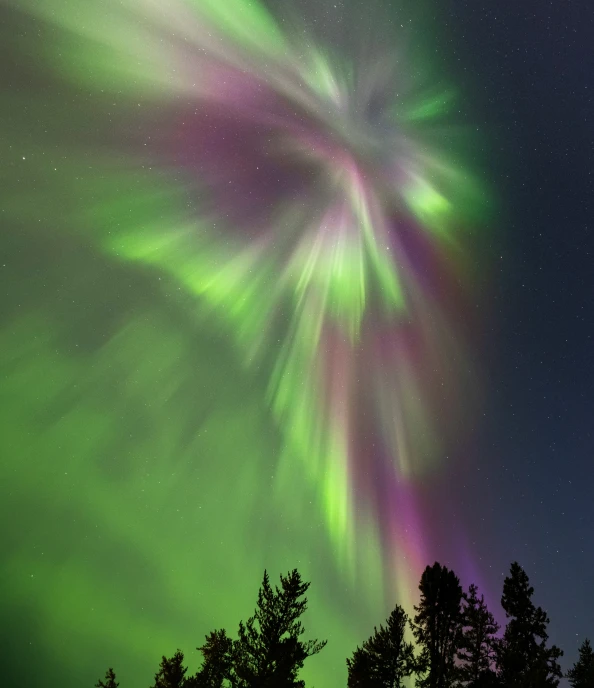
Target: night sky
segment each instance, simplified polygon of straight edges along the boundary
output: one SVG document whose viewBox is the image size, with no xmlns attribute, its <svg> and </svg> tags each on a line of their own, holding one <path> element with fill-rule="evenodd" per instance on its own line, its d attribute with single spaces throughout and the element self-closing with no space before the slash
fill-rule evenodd
<svg viewBox="0 0 594 688">
<path fill-rule="evenodd" d="M 594 15 L 587 3 L 450 3 L 449 23 L 455 40 L 462 74 L 468 65 L 496 155 L 489 174 L 502 202 L 497 250 L 493 244 L 492 258 L 497 264 L 488 305 L 490 322 L 484 332 L 482 359 L 487 368 L 484 417 L 476 436 L 476 451 L 481 473 L 463 498 L 469 508 L 466 523 L 472 523 L 483 499 L 488 499 L 491 509 L 475 532 L 482 559 L 490 565 L 493 585 L 509 560 L 516 559 L 528 570 L 539 598 L 551 618 L 551 635 L 565 650 L 564 664 L 573 662 L 576 644 L 592 634 L 594 606 L 591 600 L 593 503 L 591 458 L 594 454 L 594 438 L 590 421 L 594 410 L 594 335 L 592 314 L 594 294 L 594 237 L 590 221 L 592 205 L 594 52 L 590 44 Z"/>
<path fill-rule="evenodd" d="M 328 639 L 328 646 L 302 672 L 308 686 L 346 686 L 346 658 L 398 602 L 412 610 L 422 569 L 436 560 L 454 569 L 465 586 L 475 581 L 501 622 L 501 586 L 513 560 L 523 565 L 550 620 L 550 638 L 565 651 L 562 668 L 570 667 L 585 636 L 594 639 L 594 479 L 594 240 L 591 226 L 594 158 L 594 9 L 589 2 L 424 0 L 420 2 L 188 0 L 0 2 L 0 419 L 2 686 L 24 688 L 89 687 L 113 665 L 123 688 L 149 686 L 161 656 L 181 648 L 194 672 L 205 633 L 224 626 L 232 636 L 253 610 L 264 567 L 274 577 L 296 566 L 310 582 L 307 636 Z"/>
</svg>

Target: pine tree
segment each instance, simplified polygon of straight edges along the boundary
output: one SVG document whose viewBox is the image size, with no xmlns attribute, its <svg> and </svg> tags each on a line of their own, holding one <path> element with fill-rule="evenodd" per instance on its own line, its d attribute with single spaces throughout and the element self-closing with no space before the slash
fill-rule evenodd
<svg viewBox="0 0 594 688">
<path fill-rule="evenodd" d="M 548 640 L 547 627 L 549 619 L 544 609 L 535 606 L 531 599 L 534 589 L 530 586 L 528 576 L 515 561 L 511 566 L 510 575 L 505 579 L 501 604 L 509 620 L 502 640 L 498 646 L 498 675 L 506 688 L 556 688 L 562 675 L 557 659 L 564 653 L 554 645 L 547 649 L 546 644 Z"/>
<path fill-rule="evenodd" d="M 416 682 L 420 688 L 450 688 L 456 677 L 455 660 L 460 641 L 462 589 L 458 578 L 453 572 L 436 562 L 432 567 L 427 566 L 422 575 L 419 587 L 421 594 L 419 605 L 415 607 L 416 614 L 412 627 L 414 635 L 421 647 L 420 666 L 427 673 Z"/>
<path fill-rule="evenodd" d="M 305 659 L 320 652 L 327 643 L 313 640 L 303 642 L 300 638 L 304 631 L 300 618 L 307 608 L 307 599 L 303 597 L 310 584 L 303 582 L 297 570 L 293 570 L 286 576 L 280 576 L 281 588 L 277 587 L 273 590 L 266 570 L 258 596 L 257 608 L 254 614 L 245 625 L 241 622 L 239 628 L 239 638 L 234 644 L 234 656 L 235 672 L 238 680 L 237 685 L 241 688 L 303 688 L 304 682 L 297 679 L 298 672 L 302 667 Z"/>
<path fill-rule="evenodd" d="M 494 678 L 488 675 L 492 670 L 495 659 L 496 637 L 499 627 L 492 614 L 487 608 L 483 595 L 478 597 L 477 585 L 471 584 L 467 593 L 463 593 L 463 599 L 460 646 L 457 653 L 458 661 L 458 679 L 465 686 L 477 686 L 488 682 Z"/>
<path fill-rule="evenodd" d="M 202 647 L 198 648 L 202 653 L 204 659 L 202 667 L 191 680 L 191 685 L 187 688 L 222 688 L 227 680 L 232 686 L 235 685 L 233 640 L 228 637 L 225 629 L 212 631 L 206 638 L 206 642 Z"/>
<path fill-rule="evenodd" d="M 160 665 L 159 670 L 155 675 L 155 682 L 153 688 L 183 688 L 186 682 L 185 676 L 187 668 L 182 665 L 184 658 L 183 652 L 178 649 L 171 659 L 163 656 Z"/>
<path fill-rule="evenodd" d="M 594 654 L 589 639 L 586 638 L 579 649 L 579 659 L 567 673 L 567 677 L 572 688 L 594 688 Z"/>
<path fill-rule="evenodd" d="M 99 680 L 95 686 L 95 688 L 118 688 L 119 684 L 116 680 L 116 676 L 114 670 L 110 667 L 107 671 L 105 675 L 105 683 L 103 680 Z"/>
<path fill-rule="evenodd" d="M 386 622 L 386 627 L 374 628 L 374 634 L 364 642 L 362 647 L 355 650 L 352 659 L 347 659 L 348 675 L 348 688 L 400 688 L 403 679 L 411 675 L 416 668 L 413 644 L 405 642 L 405 633 L 408 621 L 408 617 L 403 608 L 397 605 Z"/>
</svg>

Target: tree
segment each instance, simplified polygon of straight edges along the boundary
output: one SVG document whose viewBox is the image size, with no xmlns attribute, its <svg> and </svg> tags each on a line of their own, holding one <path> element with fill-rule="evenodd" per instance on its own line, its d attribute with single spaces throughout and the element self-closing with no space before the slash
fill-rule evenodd
<svg viewBox="0 0 594 688">
<path fill-rule="evenodd" d="M 184 688 L 186 681 L 185 676 L 187 668 L 182 665 L 184 658 L 183 652 L 178 649 L 174 655 L 168 659 L 163 655 L 159 670 L 155 675 L 155 679 L 154 688 Z"/>
<path fill-rule="evenodd" d="M 462 589 L 458 578 L 453 572 L 436 562 L 432 567 L 427 566 L 422 575 L 419 587 L 421 594 L 419 605 L 415 607 L 416 614 L 412 627 L 414 635 L 421 647 L 420 668 L 427 673 L 416 682 L 422 688 L 447 688 L 452 685 L 456 674 L 455 660 L 460 641 Z"/>
<path fill-rule="evenodd" d="M 234 662 L 234 651 L 233 640 L 228 637 L 225 629 L 212 631 L 206 638 L 205 644 L 197 649 L 203 653 L 204 662 L 201 668 L 191 680 L 191 688 L 223 688 L 225 681 L 229 681 L 231 685 L 235 685 L 235 679 L 233 666 Z"/>
<path fill-rule="evenodd" d="M 95 684 L 95 688 L 118 688 L 119 684 L 116 680 L 116 676 L 114 670 L 110 667 L 107 671 L 105 675 L 105 682 L 101 679 Z"/>
<path fill-rule="evenodd" d="M 579 659 L 567 673 L 567 677 L 572 688 L 594 688 L 594 654 L 589 639 L 586 638 L 579 649 Z"/>
<path fill-rule="evenodd" d="M 549 619 L 544 609 L 535 606 L 531 599 L 534 589 L 530 586 L 528 576 L 516 561 L 511 565 L 510 574 L 504 582 L 501 604 L 509 620 L 502 640 L 498 647 L 498 674 L 506 688 L 556 688 L 562 675 L 557 659 L 564 653 L 554 645 L 547 649 L 546 644 L 548 640 L 547 627 Z"/>
<path fill-rule="evenodd" d="M 348 675 L 348 688 L 400 688 L 403 678 L 410 676 L 416 669 L 413 644 L 405 642 L 405 632 L 408 621 L 408 617 L 403 608 L 397 605 L 388 618 L 386 627 L 380 625 L 379 631 L 376 627 L 372 636 L 364 642 L 362 647 L 355 650 L 352 659 L 347 659 Z"/>
<path fill-rule="evenodd" d="M 280 576 L 281 586 L 273 590 L 266 571 L 259 591 L 256 612 L 245 625 L 241 622 L 239 628 L 239 639 L 235 641 L 233 650 L 234 668 L 239 688 L 303 688 L 304 682 L 296 679 L 298 672 L 302 667 L 305 659 L 320 652 L 327 643 L 313 640 L 303 642 L 300 638 L 304 631 L 300 618 L 307 608 L 307 599 L 303 597 L 309 587 L 309 583 L 303 582 L 296 568 L 285 576 Z"/>
<path fill-rule="evenodd" d="M 483 595 L 478 597 L 477 585 L 471 584 L 467 593 L 463 594 L 460 646 L 457 653 L 458 663 L 458 678 L 463 685 L 475 687 L 492 681 L 495 676 L 489 676 L 495 660 L 496 637 L 499 627 L 492 614 L 487 608 Z"/>
</svg>

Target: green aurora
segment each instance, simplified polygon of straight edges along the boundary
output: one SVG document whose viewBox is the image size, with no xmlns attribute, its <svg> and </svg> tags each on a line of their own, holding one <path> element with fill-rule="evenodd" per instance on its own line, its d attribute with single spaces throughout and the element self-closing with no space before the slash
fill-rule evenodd
<svg viewBox="0 0 594 688">
<path fill-rule="evenodd" d="M 199 666 L 196 648 L 211 629 L 225 627 L 231 634 L 252 611 L 264 567 L 274 576 L 296 567 L 311 584 L 305 626 L 312 636 L 329 639 L 327 649 L 307 662 L 302 678 L 320 688 L 344 685 L 346 656 L 392 606 L 395 595 L 410 605 L 421 550 L 413 546 L 406 561 L 386 561 L 385 537 L 372 509 L 358 506 L 347 454 L 348 432 L 331 427 L 319 387 L 303 385 L 302 372 L 317 365 L 324 318 L 339 324 L 347 347 L 357 344 L 374 293 L 385 318 L 406 316 L 410 295 L 400 284 L 408 275 L 395 269 L 380 249 L 360 195 L 351 189 L 367 248 L 341 254 L 327 273 L 296 251 L 293 255 L 301 273 L 291 296 L 277 288 L 283 254 L 277 247 L 261 261 L 251 248 L 233 257 L 235 237 L 221 242 L 212 232 L 212 207 L 189 225 L 193 188 L 170 161 L 160 166 L 162 124 L 171 116 L 171 66 L 180 46 L 174 40 L 169 52 L 148 41 L 150 23 L 140 18 L 122 25 L 120 16 L 87 1 L 75 9 L 54 0 L 42 6 L 3 7 L 2 40 L 9 65 L 1 124 L 3 133 L 0 352 L 0 443 L 4 548 L 2 613 L 8 656 L 19 657 L 9 684 L 24 672 L 38 674 L 29 685 L 90 686 L 111 665 L 125 688 L 150 681 L 161 655 L 183 648 L 192 671 Z M 482 217 L 483 191 L 459 166 L 437 156 L 430 173 L 445 180 L 439 191 L 421 177 L 402 191 L 405 205 L 464 271 L 460 241 L 450 232 L 460 207 L 471 222 Z M 277 62 L 288 51 L 286 39 L 262 4 L 239 1 L 223 3 L 201 1 L 193 3 L 242 54 Z M 403 420 L 414 418 L 419 429 L 407 450 L 426 457 L 401 472 L 417 479 L 437 467 L 438 431 L 426 423 L 412 372 L 403 366 L 398 373 L 411 393 Z M 402 119 L 423 125 L 451 101 L 451 89 L 431 90 L 401 113 Z M 313 52 L 309 87 L 328 96 L 341 87 L 322 52 Z M 332 307 L 321 311 L 306 299 L 322 282 Z M 463 346 L 447 336 L 443 327 L 440 347 L 463 357 Z M 435 326 L 436 303 L 424 312 Z M 299 319 L 277 315 L 302 308 Z M 449 136 L 465 148 L 464 136 Z M 285 330 L 292 334 L 275 350 Z M 386 583 L 393 570 L 400 579 Z"/>
</svg>

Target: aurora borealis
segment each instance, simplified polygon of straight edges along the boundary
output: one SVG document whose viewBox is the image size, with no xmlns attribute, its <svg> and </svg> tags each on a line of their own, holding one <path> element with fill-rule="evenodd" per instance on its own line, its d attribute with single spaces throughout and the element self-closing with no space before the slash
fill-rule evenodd
<svg viewBox="0 0 594 688">
<path fill-rule="evenodd" d="M 477 332 L 489 321 L 479 306 L 492 268 L 497 190 L 487 180 L 489 139 L 470 118 L 472 94 L 448 55 L 443 17 L 431 2 L 362 3 L 268 2 L 253 0 L 4 1 L 2 39 L 10 64 L 2 118 L 2 279 L 8 287 L 0 324 L 1 442 L 4 523 L 19 523 L 6 529 L 4 616 L 15 628 L 4 644 L 27 665 L 47 667 L 30 685 L 91 686 L 108 665 L 114 665 L 124 688 L 151 677 L 159 657 L 180 647 L 195 670 L 198 646 L 208 631 L 224 626 L 232 633 L 251 610 L 262 570 L 285 571 L 295 566 L 312 582 L 306 628 L 329 645 L 302 673 L 308 685 L 329 688 L 345 684 L 344 658 L 396 600 L 411 608 L 420 571 L 438 556 L 491 596 L 494 579 L 474 544 L 476 524 L 466 522 L 464 469 L 479 470 L 484 459 L 474 447 L 486 384 Z"/>
</svg>

